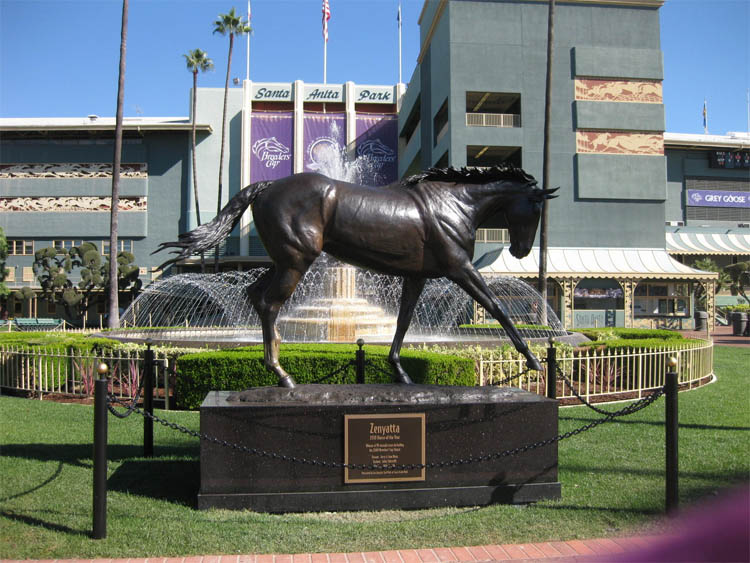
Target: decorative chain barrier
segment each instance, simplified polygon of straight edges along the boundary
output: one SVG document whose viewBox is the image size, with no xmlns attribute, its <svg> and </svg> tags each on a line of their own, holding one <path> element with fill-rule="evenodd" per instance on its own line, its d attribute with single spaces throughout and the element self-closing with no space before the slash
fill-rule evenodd
<svg viewBox="0 0 750 563">
<path fill-rule="evenodd" d="M 565 384 L 579 401 L 588 408 L 611 419 L 632 414 L 648 406 L 665 393 L 664 388 L 659 388 L 647 396 L 632 403 L 619 411 L 614 412 L 599 408 L 588 401 L 578 392 L 574 385 L 558 366 L 557 371 L 557 377 L 562 380 Z"/>
<path fill-rule="evenodd" d="M 143 379 L 134 400 L 127 403 L 113 395 L 108 388 L 108 380 L 103 378 L 95 381 L 94 444 L 94 501 L 92 537 L 99 540 L 106 537 L 107 431 L 107 411 L 119 418 L 124 418 L 135 412 L 144 417 L 144 448 L 146 456 L 153 455 L 153 422 L 202 440 L 257 456 L 307 465 L 360 470 L 409 470 L 442 468 L 489 461 L 516 455 L 556 443 L 579 434 L 622 416 L 630 415 L 651 405 L 662 395 L 666 395 L 666 512 L 674 512 L 678 504 L 677 422 L 678 378 L 676 370 L 677 358 L 670 359 L 671 370 L 666 374 L 664 387 L 618 411 L 612 412 L 597 408 L 582 397 L 568 378 L 556 365 L 554 347 L 550 346 L 547 359 L 548 393 L 558 377 L 562 380 L 582 403 L 604 417 L 554 437 L 494 453 L 423 464 L 354 464 L 291 456 L 226 441 L 166 420 L 154 415 L 149 393 L 153 393 L 152 372 L 153 357 L 149 346 L 147 358 L 150 362 L 146 377 L 144 409 L 140 409 L 136 404 L 144 387 Z M 321 381 L 338 375 L 353 365 L 357 368 L 357 381 L 363 384 L 365 364 L 385 373 L 383 369 L 371 362 L 366 361 L 359 341 L 360 346 L 356 361 L 351 361 L 324 377 Z M 528 369 L 509 378 L 508 382 L 527 373 Z M 125 408 L 126 412 L 116 412 L 115 403 Z"/>
<path fill-rule="evenodd" d="M 536 371 L 532 368 L 528 367 L 526 369 L 516 374 L 512 374 L 500 380 L 490 382 L 490 386 L 501 386 L 506 385 L 516 379 L 520 379 L 521 378 L 531 371 Z"/>
<path fill-rule="evenodd" d="M 128 417 L 134 412 L 138 410 L 136 406 L 141 396 L 145 381 L 145 377 L 142 377 L 139 382 L 139 386 L 135 395 L 129 403 L 126 403 L 118 399 L 116 401 L 127 409 L 123 412 L 118 412 L 112 405 L 112 399 L 116 397 L 110 394 L 107 403 L 107 407 L 110 413 L 118 418 L 123 419 Z"/>
<path fill-rule="evenodd" d="M 356 363 L 353 359 L 345 364 L 328 374 L 314 382 L 316 383 L 320 383 L 331 379 L 340 374 L 344 372 L 351 367 L 356 365 Z"/>
<path fill-rule="evenodd" d="M 163 419 L 149 412 L 144 411 L 133 404 L 126 404 L 114 396 L 108 396 L 109 411 L 113 411 L 112 403 L 117 403 L 127 408 L 129 412 L 135 412 L 174 430 L 222 446 L 258 456 L 300 464 L 336 468 L 343 468 L 365 470 L 385 469 L 394 470 L 430 469 L 484 462 L 516 455 L 555 443 L 576 435 L 619 417 L 629 415 L 648 407 L 662 395 L 665 391 L 659 390 L 619 411 L 613 412 L 605 411 L 592 406 L 579 397 L 582 402 L 605 416 L 586 425 L 548 439 L 489 454 L 423 464 L 380 464 L 376 465 L 354 464 L 291 456 L 234 443 L 202 433 Z M 342 371 L 352 364 L 347 364 L 335 373 Z"/>
</svg>

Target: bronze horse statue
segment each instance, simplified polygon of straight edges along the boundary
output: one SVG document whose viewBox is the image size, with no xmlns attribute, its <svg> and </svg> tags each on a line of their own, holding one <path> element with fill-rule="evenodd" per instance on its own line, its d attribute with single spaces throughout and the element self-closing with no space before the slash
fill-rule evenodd
<svg viewBox="0 0 750 563">
<path fill-rule="evenodd" d="M 265 366 L 279 376 L 279 386 L 294 387 L 294 380 L 279 364 L 280 337 L 275 325 L 279 311 L 311 264 L 324 251 L 342 261 L 387 274 L 403 276 L 403 286 L 396 330 L 389 355 L 396 382 L 412 383 L 400 362 L 400 350 L 419 297 L 427 278 L 446 277 L 458 285 L 500 322 L 518 351 L 524 355 L 530 368 L 541 370 L 540 362 L 530 351 L 500 303 L 472 264 L 476 229 L 489 217 L 502 214 L 509 229 L 512 255 L 520 259 L 531 251 L 544 199 L 555 197 L 552 190 L 539 189 L 533 177 L 518 168 L 504 165 L 487 169 L 465 168 L 431 169 L 385 187 L 370 187 L 335 180 L 316 173 L 300 173 L 274 181 L 261 181 L 246 187 L 233 197 L 215 219 L 179 236 L 179 241 L 162 243 L 155 253 L 171 246 L 176 256 L 159 267 L 210 249 L 227 237 L 247 207 L 251 205 L 255 227 L 274 265 L 248 289 L 248 298 L 259 315 L 262 326 Z"/>
</svg>

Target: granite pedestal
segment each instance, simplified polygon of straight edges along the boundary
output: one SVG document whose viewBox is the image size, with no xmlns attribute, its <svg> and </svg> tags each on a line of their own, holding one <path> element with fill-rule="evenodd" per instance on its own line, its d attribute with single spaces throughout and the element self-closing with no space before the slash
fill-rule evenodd
<svg viewBox="0 0 750 563">
<path fill-rule="evenodd" d="M 303 385 L 291 389 L 273 387 L 255 388 L 239 393 L 210 391 L 200 408 L 201 432 L 227 442 L 299 460 L 291 461 L 268 455 L 259 455 L 201 440 L 200 453 L 201 484 L 198 499 L 198 508 L 250 509 L 265 512 L 283 512 L 408 509 L 444 506 L 470 506 L 497 503 L 524 503 L 560 497 L 560 484 L 557 479 L 557 442 L 519 454 L 486 461 L 461 462 L 553 438 L 558 434 L 558 402 L 514 388 L 454 387 L 423 385 Z M 396 464 L 425 462 L 425 469 L 346 472 L 341 465 L 345 460 L 362 463 L 362 458 L 354 459 L 356 450 L 375 456 L 369 460 L 390 460 Z M 335 467 L 300 462 L 304 459 L 329 462 Z M 355 433 L 355 422 L 366 429 L 364 436 Z M 457 462 L 436 467 L 432 464 Z"/>
</svg>

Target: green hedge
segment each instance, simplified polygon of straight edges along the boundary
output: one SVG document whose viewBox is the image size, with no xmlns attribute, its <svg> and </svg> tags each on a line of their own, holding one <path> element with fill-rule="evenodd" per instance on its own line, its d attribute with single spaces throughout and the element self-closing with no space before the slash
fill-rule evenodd
<svg viewBox="0 0 750 563">
<path fill-rule="evenodd" d="M 600 347 L 607 350 L 641 348 L 646 348 L 654 350 L 667 349 L 678 347 L 696 347 L 705 344 L 705 340 L 686 338 L 670 338 L 666 339 L 654 338 L 630 338 L 626 339 L 621 339 L 602 341 L 593 341 L 581 344 L 582 347 Z"/>
<path fill-rule="evenodd" d="M 97 338 L 78 333 L 39 331 L 41 332 L 0 332 L 0 345 L 15 346 L 27 349 L 44 348 L 51 351 L 72 348 L 88 351 L 95 349 L 108 351 L 121 346 L 118 341 L 105 338 Z"/>
<path fill-rule="evenodd" d="M 178 408 L 195 409 L 199 407 L 208 392 L 212 390 L 242 390 L 252 387 L 278 385 L 278 378 L 264 368 L 262 345 L 218 351 L 202 352 L 180 356 L 177 361 L 177 375 L 175 391 Z M 301 384 L 320 383 L 355 383 L 355 370 L 353 366 L 332 377 L 326 377 L 355 358 L 356 345 L 314 344 L 291 344 L 281 346 L 280 357 L 281 366 Z M 472 359 L 417 350 L 404 349 L 401 354 L 401 363 L 415 383 L 471 386 L 475 385 L 474 365 Z M 387 361 L 388 348 L 384 346 L 364 346 L 366 358 L 370 364 L 366 370 L 366 383 L 387 383 L 392 382 L 390 365 Z"/>
<path fill-rule="evenodd" d="M 459 329 L 490 329 L 504 332 L 504 329 L 500 323 L 484 323 L 482 324 L 465 324 L 459 325 Z M 529 330 L 551 330 L 551 327 L 547 325 L 540 325 L 519 323 L 514 326 L 520 330 L 524 329 Z"/>
<path fill-rule="evenodd" d="M 653 339 L 662 340 L 676 340 L 683 339 L 683 336 L 678 332 L 666 329 L 650 329 L 628 328 L 588 328 L 586 329 L 577 329 L 573 331 L 580 333 L 594 341 L 606 341 L 618 339 L 631 340 Z"/>
<path fill-rule="evenodd" d="M 747 313 L 750 312 L 750 305 L 746 304 L 739 304 L 737 305 L 731 305 L 726 307 L 727 312 L 743 312 Z"/>
<path fill-rule="evenodd" d="M 664 329 L 614 328 L 590 329 L 579 329 L 575 331 L 581 333 L 592 340 L 579 345 L 583 347 L 600 347 L 607 350 L 636 348 L 667 349 L 672 348 L 678 345 L 681 347 L 686 346 L 692 347 L 704 344 L 705 340 L 684 338 L 680 332 Z"/>
</svg>

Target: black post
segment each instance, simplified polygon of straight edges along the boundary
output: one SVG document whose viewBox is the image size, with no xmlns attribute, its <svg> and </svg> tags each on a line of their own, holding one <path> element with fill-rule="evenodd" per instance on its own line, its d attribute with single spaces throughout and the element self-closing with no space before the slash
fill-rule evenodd
<svg viewBox="0 0 750 563">
<path fill-rule="evenodd" d="M 365 353 L 363 349 L 364 340 L 360 338 L 356 342 L 359 348 L 355 353 L 356 357 L 356 380 L 357 384 L 365 384 Z"/>
<path fill-rule="evenodd" d="M 677 359 L 673 356 L 669 361 L 669 370 L 666 374 L 665 389 L 666 413 L 665 419 L 666 435 L 666 511 L 670 515 L 677 510 L 679 501 L 678 474 L 678 388 Z"/>
<path fill-rule="evenodd" d="M 551 399 L 557 399 L 556 394 L 556 374 L 557 370 L 556 361 L 556 350 L 554 346 L 554 337 L 550 337 L 548 341 L 549 345 L 547 351 L 547 397 Z"/>
<path fill-rule="evenodd" d="M 144 457 L 153 457 L 153 420 L 151 417 L 153 414 L 153 403 L 154 381 L 153 373 L 155 364 L 154 357 L 154 352 L 151 347 L 151 341 L 147 339 L 147 349 L 145 353 L 144 386 L 143 390 L 144 394 L 144 410 L 146 414 L 144 417 Z"/>
<path fill-rule="evenodd" d="M 99 367 L 100 378 L 95 381 L 94 433 L 93 470 L 93 525 L 92 538 L 97 539 L 105 539 L 107 534 L 106 512 L 107 502 L 107 437 L 108 431 L 107 406 L 108 380 L 106 376 L 108 369 L 107 365 L 102 363 Z"/>
</svg>

